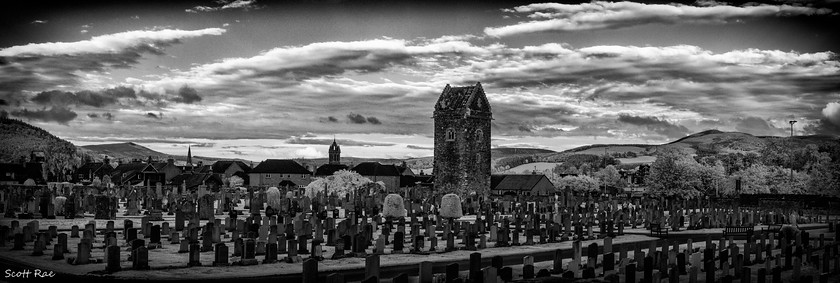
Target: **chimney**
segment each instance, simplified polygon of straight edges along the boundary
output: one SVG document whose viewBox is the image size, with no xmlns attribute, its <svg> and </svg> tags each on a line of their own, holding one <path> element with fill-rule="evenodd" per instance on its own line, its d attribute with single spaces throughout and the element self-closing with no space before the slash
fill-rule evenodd
<svg viewBox="0 0 840 283">
<path fill-rule="evenodd" d="M 167 163 L 170 165 L 174 165 L 174 159 L 170 157 L 170 158 L 167 159 Z"/>
<path fill-rule="evenodd" d="M 21 156 L 19 159 L 19 161 L 21 164 L 25 164 L 26 162 L 26 158 L 25 156 Z"/>
<path fill-rule="evenodd" d="M 147 163 L 149 164 L 153 163 L 153 161 L 152 156 L 148 156 Z"/>
<path fill-rule="evenodd" d="M 103 159 L 103 163 L 106 164 L 110 164 L 110 160 L 108 156 L 106 154 Z"/>
</svg>

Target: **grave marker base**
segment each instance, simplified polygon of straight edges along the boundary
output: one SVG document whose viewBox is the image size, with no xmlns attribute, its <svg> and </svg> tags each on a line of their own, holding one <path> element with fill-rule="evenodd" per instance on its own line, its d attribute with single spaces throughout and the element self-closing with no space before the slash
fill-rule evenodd
<svg viewBox="0 0 840 283">
<path fill-rule="evenodd" d="M 288 263 L 300 263 L 303 261 L 301 257 L 299 256 L 289 256 L 291 257 L 286 257 L 284 261 Z"/>
</svg>

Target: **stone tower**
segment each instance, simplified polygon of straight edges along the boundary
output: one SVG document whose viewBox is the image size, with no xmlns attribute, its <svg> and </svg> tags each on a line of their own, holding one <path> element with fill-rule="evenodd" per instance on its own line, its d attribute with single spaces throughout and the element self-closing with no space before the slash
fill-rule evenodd
<svg viewBox="0 0 840 283">
<path fill-rule="evenodd" d="M 336 143 L 335 138 L 329 149 L 329 164 L 340 164 L 340 153 L 341 153 L 339 145 Z"/>
<path fill-rule="evenodd" d="M 444 188 L 451 185 L 469 192 L 477 192 L 478 196 L 489 196 L 491 169 L 490 164 L 491 158 L 490 154 L 491 124 L 492 116 L 491 109 L 481 84 L 477 82 L 475 86 L 453 87 L 446 85 L 436 104 L 433 117 L 434 121 L 434 185 L 436 190 Z"/>
</svg>

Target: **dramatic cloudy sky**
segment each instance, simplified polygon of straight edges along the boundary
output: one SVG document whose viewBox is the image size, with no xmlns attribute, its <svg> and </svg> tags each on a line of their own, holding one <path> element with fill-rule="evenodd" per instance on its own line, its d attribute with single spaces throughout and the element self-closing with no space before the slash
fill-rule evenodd
<svg viewBox="0 0 840 283">
<path fill-rule="evenodd" d="M 537 3 L 488 1 L 445 2 L 367 1 L 250 1 L 246 0 L 77 3 L 54 4 L 31 0 L 21 10 L 5 10 L 0 25 L 0 106 L 4 115 L 28 121 L 78 145 L 132 140 L 170 154 L 181 153 L 191 143 L 198 154 L 249 159 L 326 156 L 327 146 L 334 136 L 343 144 L 344 156 L 398 157 L 431 155 L 432 106 L 445 85 L 464 86 L 482 82 L 493 110 L 493 146 L 537 147 L 560 150 L 593 143 L 662 143 L 702 130 L 740 131 L 758 135 L 789 135 L 789 120 L 797 119 L 796 134 L 840 135 L 840 63 L 837 28 L 840 24 L 840 1 L 780 1 L 740 3 L 711 1 L 646 3 L 628 2 Z"/>
</svg>

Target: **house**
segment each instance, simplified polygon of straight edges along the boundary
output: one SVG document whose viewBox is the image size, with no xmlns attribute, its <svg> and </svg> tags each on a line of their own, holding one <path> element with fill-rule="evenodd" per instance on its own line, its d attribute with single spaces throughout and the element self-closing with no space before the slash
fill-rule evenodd
<svg viewBox="0 0 840 283">
<path fill-rule="evenodd" d="M 170 158 L 165 162 L 153 162 L 151 163 L 155 170 L 159 173 L 164 174 L 164 180 L 163 184 L 168 184 L 174 177 L 179 175 L 183 173 L 183 172 L 179 166 L 175 165 L 175 159 Z"/>
<path fill-rule="evenodd" d="M 178 175 L 171 179 L 170 184 L 175 187 L 179 188 L 185 185 L 187 190 L 193 191 L 197 190 L 200 185 L 204 185 L 208 187 L 208 191 L 217 191 L 223 186 L 223 182 L 219 174 L 209 173 L 183 173 Z"/>
<path fill-rule="evenodd" d="M 229 178 L 239 172 L 242 172 L 246 174 L 252 169 L 249 165 L 242 161 L 226 160 L 217 161 L 211 165 L 211 170 L 214 173 L 219 174 L 225 178 Z"/>
<path fill-rule="evenodd" d="M 120 164 L 111 172 L 111 180 L 114 185 L 120 186 L 131 185 L 129 186 L 146 185 L 148 184 L 153 185 L 159 182 L 165 185 L 165 173 L 161 173 L 156 170 L 153 164 L 145 163 L 135 159 L 133 162 Z"/>
<path fill-rule="evenodd" d="M 293 160 L 283 159 L 269 159 L 262 162 L 248 173 L 250 186 L 277 187 L 283 181 L 288 181 L 300 188 L 306 187 L 312 180 L 312 172 Z"/>
<path fill-rule="evenodd" d="M 400 170 L 396 165 L 390 164 L 385 165 L 378 162 L 363 162 L 353 167 L 352 170 L 374 182 L 383 182 L 387 191 L 394 192 L 400 188 L 400 181 L 401 177 Z"/>
<path fill-rule="evenodd" d="M 495 174 L 491 176 L 491 196 L 501 197 L 505 196 L 510 197 L 549 196 L 553 195 L 556 191 L 554 184 L 543 174 Z"/>
<path fill-rule="evenodd" d="M 109 158 L 105 157 L 102 162 L 88 162 L 84 164 L 75 171 L 72 176 L 72 181 L 75 183 L 79 183 L 88 184 L 98 177 L 101 180 L 106 175 L 110 176 L 111 173 L 114 169 L 110 163 Z"/>
</svg>

